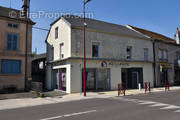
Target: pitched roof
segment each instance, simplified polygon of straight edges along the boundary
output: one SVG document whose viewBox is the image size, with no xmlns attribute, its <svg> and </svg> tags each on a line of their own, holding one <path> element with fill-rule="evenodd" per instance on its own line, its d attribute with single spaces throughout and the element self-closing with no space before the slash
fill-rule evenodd
<svg viewBox="0 0 180 120">
<path fill-rule="evenodd" d="M 138 37 L 139 38 L 146 39 L 148 38 L 134 31 L 129 29 L 124 26 L 110 23 L 98 20 L 87 18 L 86 19 L 87 27 L 85 28 L 94 30 L 98 31 L 101 31 L 106 33 L 110 33 L 123 35 L 128 36 Z M 83 28 L 83 23 L 84 25 L 83 19 L 82 17 L 71 15 L 65 15 L 67 16 L 62 16 L 52 23 L 51 26 L 61 19 L 62 17 L 70 23 L 72 27 L 76 27 Z"/>
<path fill-rule="evenodd" d="M 14 9 L 10 8 L 8 8 L 0 6 L 0 17 L 2 18 L 6 18 L 20 21 L 24 22 L 28 22 L 30 24 L 34 25 L 35 24 L 31 19 L 27 19 L 20 16 L 21 15 L 21 11 L 19 10 Z"/>
<path fill-rule="evenodd" d="M 153 39 L 162 41 L 166 42 L 175 43 L 177 42 L 173 39 L 168 37 L 161 34 L 150 31 L 140 28 L 135 27 L 130 25 L 128 25 L 128 26 L 137 31 Z"/>
<path fill-rule="evenodd" d="M 42 53 L 44 54 L 39 54 L 34 56 L 32 59 L 33 61 L 36 60 L 41 59 L 45 59 L 46 57 L 46 53 Z"/>
</svg>

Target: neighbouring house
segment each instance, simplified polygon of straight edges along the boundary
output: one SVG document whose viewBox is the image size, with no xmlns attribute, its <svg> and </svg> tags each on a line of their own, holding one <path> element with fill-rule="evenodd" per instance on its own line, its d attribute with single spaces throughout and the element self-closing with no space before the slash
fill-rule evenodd
<svg viewBox="0 0 180 120">
<path fill-rule="evenodd" d="M 45 90 L 45 80 L 46 74 L 45 76 L 46 70 L 46 54 L 41 54 L 33 56 L 32 61 L 32 88 L 33 90 L 37 90 L 42 91 L 40 90 Z"/>
<path fill-rule="evenodd" d="M 175 85 L 180 85 L 180 50 L 176 50 L 176 54 L 175 67 Z M 176 29 L 175 38 L 176 42 L 179 46 L 180 42 L 180 32 L 178 28 Z"/>
<path fill-rule="evenodd" d="M 32 35 L 32 27 L 35 23 L 29 19 L 25 18 L 21 16 L 21 11 L 15 9 L 7 8 L 0 6 L 0 57 L 0 90 L 8 89 L 11 88 L 19 90 L 24 90 L 25 88 L 25 56 L 27 52 L 27 80 L 31 80 L 31 63 Z M 27 51 L 26 53 L 26 24 L 28 24 L 28 32 Z"/>
<path fill-rule="evenodd" d="M 178 62 L 180 59 L 180 48 L 178 36 L 180 32 L 176 32 L 176 36 L 177 36 L 176 40 L 154 32 L 128 25 L 128 27 L 129 27 L 134 30 L 147 36 L 152 39 L 154 48 L 154 83 L 157 87 L 164 86 L 165 83 L 170 83 L 170 85 L 180 85 L 180 67 Z M 178 31 L 178 29 L 176 30 Z"/>
<path fill-rule="evenodd" d="M 87 26 L 86 29 L 86 42 L 87 68 L 86 89 L 89 91 L 104 91 L 113 90 L 117 89 L 119 83 L 124 83 L 128 89 L 137 89 L 139 82 L 143 88 L 144 82 L 150 82 L 153 87 L 153 45 L 151 39 L 124 26 L 119 25 L 105 22 L 93 19 L 86 19 Z M 47 55 L 46 78 L 46 89 L 51 90 L 56 89 L 66 91 L 67 93 L 82 92 L 83 90 L 83 36 L 83 18 L 71 15 L 63 16 L 58 19 L 51 24 L 49 33 L 48 33 L 46 41 L 47 47 Z"/>
</svg>

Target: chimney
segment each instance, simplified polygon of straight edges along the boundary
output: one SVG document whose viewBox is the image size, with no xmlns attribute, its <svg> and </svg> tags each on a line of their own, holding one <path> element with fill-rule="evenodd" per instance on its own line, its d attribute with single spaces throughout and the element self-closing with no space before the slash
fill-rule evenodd
<svg viewBox="0 0 180 120">
<path fill-rule="evenodd" d="M 176 32 L 174 36 L 177 44 L 180 44 L 180 33 L 178 28 L 177 27 Z"/>
<path fill-rule="evenodd" d="M 28 17 L 28 9 L 29 11 L 30 0 L 22 0 L 22 16 L 24 17 Z"/>
</svg>

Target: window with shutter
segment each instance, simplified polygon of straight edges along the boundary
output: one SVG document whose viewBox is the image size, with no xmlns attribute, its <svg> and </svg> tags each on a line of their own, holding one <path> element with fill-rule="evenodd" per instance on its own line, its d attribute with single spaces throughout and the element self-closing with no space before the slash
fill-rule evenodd
<svg viewBox="0 0 180 120">
<path fill-rule="evenodd" d="M 18 48 L 18 35 L 9 33 L 7 35 L 7 42 L 6 49 L 9 50 L 17 50 Z"/>
<path fill-rule="evenodd" d="M 1 73 L 4 74 L 20 74 L 21 72 L 21 61 L 19 60 L 5 60 L 5 59 L 1 61 Z"/>
</svg>

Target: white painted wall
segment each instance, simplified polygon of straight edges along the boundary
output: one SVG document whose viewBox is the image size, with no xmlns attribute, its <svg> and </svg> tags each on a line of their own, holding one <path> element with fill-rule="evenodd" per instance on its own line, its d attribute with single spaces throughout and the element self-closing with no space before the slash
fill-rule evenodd
<svg viewBox="0 0 180 120">
<path fill-rule="evenodd" d="M 72 91 L 71 86 L 72 88 L 71 84 L 72 86 L 71 81 L 72 77 L 71 79 L 72 75 L 71 74 L 72 72 L 71 68 L 72 68 L 70 64 L 66 64 L 68 65 L 57 66 L 53 67 L 54 70 L 57 69 L 65 68 L 66 70 L 66 93 L 71 93 Z"/>
<path fill-rule="evenodd" d="M 51 27 L 48 38 L 47 37 L 47 42 L 54 47 L 54 60 L 59 60 L 60 58 L 60 44 L 63 43 L 64 43 L 64 50 L 65 48 L 64 58 L 62 59 L 67 58 L 71 56 L 71 41 L 70 43 L 71 39 L 71 27 L 70 23 L 69 23 L 64 19 L 63 18 L 61 19 L 51 26 Z M 58 39 L 55 39 L 55 28 L 57 27 L 59 28 L 59 32 Z M 52 53 L 47 53 L 50 54 Z"/>
</svg>

